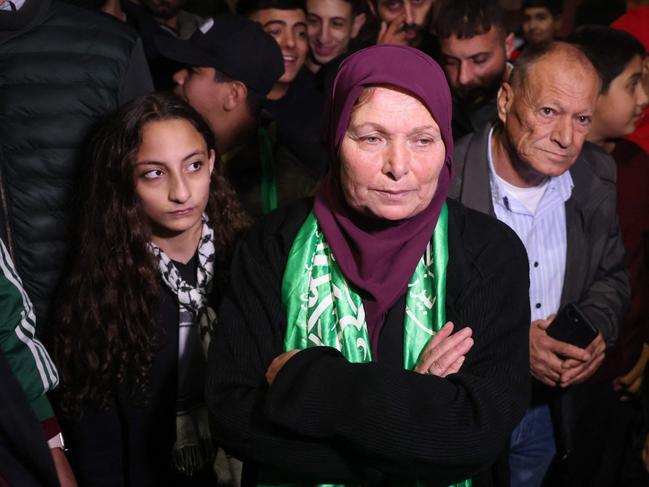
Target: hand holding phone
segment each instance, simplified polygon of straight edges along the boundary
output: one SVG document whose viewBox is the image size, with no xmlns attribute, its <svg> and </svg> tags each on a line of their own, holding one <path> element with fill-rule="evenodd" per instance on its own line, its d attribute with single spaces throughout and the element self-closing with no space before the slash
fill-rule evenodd
<svg viewBox="0 0 649 487">
<path fill-rule="evenodd" d="M 576 303 L 570 303 L 561 309 L 546 331 L 548 335 L 557 340 L 574 345 L 580 348 L 584 349 L 598 336 L 598 331 L 580 309 Z"/>
</svg>

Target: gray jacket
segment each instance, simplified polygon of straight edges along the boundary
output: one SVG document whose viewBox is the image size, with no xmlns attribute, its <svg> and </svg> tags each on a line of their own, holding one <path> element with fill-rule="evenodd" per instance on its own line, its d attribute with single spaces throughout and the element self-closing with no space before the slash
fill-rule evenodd
<svg viewBox="0 0 649 487">
<path fill-rule="evenodd" d="M 577 302 L 584 312 L 601 332 L 608 345 L 613 344 L 618 336 L 619 325 L 629 301 L 630 291 L 624 249 L 619 228 L 616 207 L 616 169 L 614 159 L 591 143 L 585 143 L 580 155 L 570 170 L 574 185 L 571 197 L 566 203 L 567 246 L 566 267 L 561 299 L 561 307 L 570 302 Z M 487 155 L 489 128 L 488 124 L 483 129 L 460 140 L 455 149 L 456 170 L 449 192 L 449 197 L 456 199 L 466 206 L 495 216 L 490 192 L 489 171 Z"/>
<path fill-rule="evenodd" d="M 567 246 L 566 267 L 561 299 L 561 307 L 570 302 L 577 302 L 589 319 L 601 332 L 608 345 L 613 344 L 618 336 L 619 326 L 630 299 L 630 289 L 623 245 L 621 238 L 616 209 L 616 167 L 613 159 L 594 145 L 586 142 L 577 160 L 569 170 L 574 184 L 571 197 L 566 203 Z M 465 137 L 457 143 L 454 154 L 456 171 L 449 190 L 449 197 L 456 199 L 466 206 L 495 216 L 490 190 L 489 169 L 487 155 L 490 124 L 481 130 Z M 533 401 L 547 401 L 551 404 L 559 454 L 557 458 L 565 461 L 569 459 L 574 447 L 575 427 L 584 405 L 586 389 L 578 385 L 565 390 L 555 388 L 550 389 L 537 383 L 533 395 Z"/>
</svg>

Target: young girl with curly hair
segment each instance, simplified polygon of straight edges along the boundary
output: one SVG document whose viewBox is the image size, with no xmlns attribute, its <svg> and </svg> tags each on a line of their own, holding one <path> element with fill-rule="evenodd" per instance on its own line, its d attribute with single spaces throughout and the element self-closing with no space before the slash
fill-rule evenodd
<svg viewBox="0 0 649 487">
<path fill-rule="evenodd" d="M 59 296 L 53 339 L 54 356 L 60 371 L 59 405 L 66 419 L 63 428 L 80 485 L 213 485 L 214 452 L 203 399 L 205 356 L 215 318 L 214 310 L 234 241 L 248 223 L 233 192 L 218 171 L 212 133 L 199 114 L 178 97 L 170 94 L 152 94 L 134 100 L 109 119 L 94 136 L 80 215 L 79 237 L 70 272 Z"/>
</svg>

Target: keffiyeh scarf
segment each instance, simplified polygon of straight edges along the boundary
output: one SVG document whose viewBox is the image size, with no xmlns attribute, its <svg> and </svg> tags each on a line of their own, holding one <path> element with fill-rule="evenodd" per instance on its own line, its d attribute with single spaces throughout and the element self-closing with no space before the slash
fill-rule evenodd
<svg viewBox="0 0 649 487">
<path fill-rule="evenodd" d="M 150 243 L 150 250 L 157 259 L 159 269 L 163 282 L 176 297 L 179 308 L 178 341 L 178 376 L 176 410 L 176 440 L 173 450 L 173 462 L 176 469 L 185 474 L 190 475 L 200 470 L 207 464 L 214 461 L 215 453 L 211 440 L 208 422 L 208 415 L 203 396 L 204 385 L 203 380 L 204 374 L 195 372 L 197 367 L 204 367 L 212 329 L 216 316 L 214 312 L 208 305 L 207 300 L 210 292 L 214 270 L 215 251 L 213 232 L 208 223 L 207 215 L 203 215 L 202 232 L 198 247 L 198 262 L 196 286 L 192 286 L 185 281 L 169 257 L 156 244 Z"/>
</svg>

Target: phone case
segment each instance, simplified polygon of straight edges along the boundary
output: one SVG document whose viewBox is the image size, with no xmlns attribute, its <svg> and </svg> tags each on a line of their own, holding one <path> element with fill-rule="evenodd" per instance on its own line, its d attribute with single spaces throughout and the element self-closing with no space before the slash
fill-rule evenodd
<svg viewBox="0 0 649 487">
<path fill-rule="evenodd" d="M 576 304 L 570 303 L 563 308 L 557 315 L 546 331 L 548 335 L 560 341 L 572 344 L 582 348 L 586 348 L 598 334 L 597 330 L 579 308 Z"/>
</svg>

